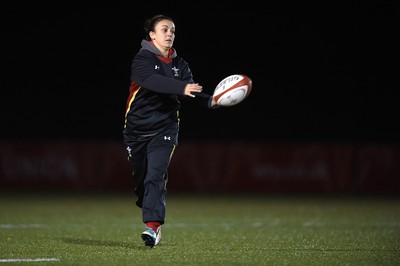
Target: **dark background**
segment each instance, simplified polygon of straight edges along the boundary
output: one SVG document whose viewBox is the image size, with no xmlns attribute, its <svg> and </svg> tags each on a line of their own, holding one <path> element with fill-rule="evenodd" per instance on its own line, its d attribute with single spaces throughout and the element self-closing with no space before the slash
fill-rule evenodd
<svg viewBox="0 0 400 266">
<path fill-rule="evenodd" d="M 143 25 L 145 19 L 161 12 L 174 18 L 176 26 L 175 47 L 179 55 L 188 61 L 196 79 L 210 94 L 220 80 L 229 75 L 240 73 L 248 75 L 253 81 L 253 91 L 247 99 L 237 106 L 216 110 L 206 110 L 187 105 L 182 106 L 181 139 L 199 140 L 203 139 L 224 140 L 389 142 L 397 142 L 400 136 L 399 119 L 400 110 L 398 97 L 399 83 L 399 6 L 396 1 L 307 3 L 280 2 L 280 4 L 220 1 L 185 2 L 181 1 L 149 2 L 122 1 L 73 3 L 68 1 L 32 1 L 28 3 L 14 3 L 2 9 L 2 51 L 3 75 L 0 98 L 1 140 L 8 140 L 94 140 L 111 139 L 122 140 L 125 106 L 130 80 L 130 63 L 144 36 Z"/>
</svg>

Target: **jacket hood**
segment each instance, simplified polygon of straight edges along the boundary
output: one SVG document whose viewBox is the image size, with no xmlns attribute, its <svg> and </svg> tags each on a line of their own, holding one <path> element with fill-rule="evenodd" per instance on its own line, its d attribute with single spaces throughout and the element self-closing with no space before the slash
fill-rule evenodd
<svg viewBox="0 0 400 266">
<path fill-rule="evenodd" d="M 139 50 L 147 50 L 157 55 L 162 56 L 163 56 L 162 54 L 153 43 L 144 39 L 143 39 L 141 43 L 141 49 Z M 171 58 L 175 58 L 177 55 L 177 53 L 175 49 L 171 47 L 172 55 L 171 53 Z"/>
</svg>

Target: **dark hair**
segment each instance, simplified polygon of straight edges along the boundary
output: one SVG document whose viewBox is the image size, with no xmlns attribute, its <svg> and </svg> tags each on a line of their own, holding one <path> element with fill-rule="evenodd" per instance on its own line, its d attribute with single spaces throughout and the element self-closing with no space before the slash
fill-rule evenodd
<svg viewBox="0 0 400 266">
<path fill-rule="evenodd" d="M 155 31 L 155 27 L 159 21 L 164 20 L 168 20 L 172 22 L 174 22 L 172 18 L 168 16 L 161 14 L 159 14 L 147 19 L 144 24 L 145 38 L 146 40 L 150 41 L 151 39 L 149 35 L 150 31 Z"/>
</svg>

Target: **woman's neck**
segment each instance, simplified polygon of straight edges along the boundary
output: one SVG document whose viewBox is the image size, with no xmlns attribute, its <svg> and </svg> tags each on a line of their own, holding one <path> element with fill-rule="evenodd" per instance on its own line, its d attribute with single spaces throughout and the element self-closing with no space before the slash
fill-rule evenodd
<svg viewBox="0 0 400 266">
<path fill-rule="evenodd" d="M 168 48 L 169 49 L 164 49 L 160 47 L 155 43 L 153 41 L 153 43 L 158 50 L 160 51 L 163 56 L 167 58 L 169 57 L 169 53 L 170 49 Z"/>
<path fill-rule="evenodd" d="M 167 58 L 168 58 L 170 53 L 170 49 L 163 49 L 161 50 L 160 50 L 163 56 Z"/>
</svg>

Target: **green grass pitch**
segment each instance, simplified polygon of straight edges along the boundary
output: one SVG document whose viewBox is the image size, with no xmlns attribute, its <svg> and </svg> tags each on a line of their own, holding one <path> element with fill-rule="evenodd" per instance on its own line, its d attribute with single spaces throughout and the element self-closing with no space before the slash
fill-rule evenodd
<svg viewBox="0 0 400 266">
<path fill-rule="evenodd" d="M 141 223 L 141 213 L 134 203 L 136 199 L 133 193 L 65 193 L 39 194 L 2 191 L 0 195 L 0 265 L 187 265 L 400 265 L 400 199 L 379 197 L 306 196 L 260 195 L 184 195 L 170 192 L 167 199 L 167 216 L 160 245 L 153 248 L 146 248 L 139 237 L 145 226 Z"/>
</svg>

